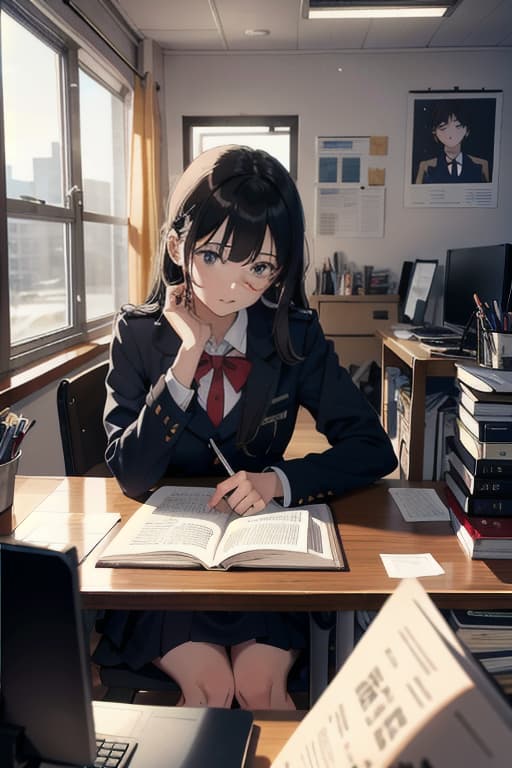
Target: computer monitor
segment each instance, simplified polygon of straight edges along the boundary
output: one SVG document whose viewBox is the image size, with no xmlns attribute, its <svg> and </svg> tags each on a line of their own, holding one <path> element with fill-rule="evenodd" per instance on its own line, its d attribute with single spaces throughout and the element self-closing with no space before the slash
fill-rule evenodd
<svg viewBox="0 0 512 768">
<path fill-rule="evenodd" d="M 421 260 L 417 259 L 413 266 L 403 310 L 403 320 L 417 325 L 423 322 L 428 299 L 432 286 L 438 262 L 438 259 L 426 260 Z"/>
<path fill-rule="evenodd" d="M 476 347 L 476 324 L 470 324 L 476 307 L 473 296 L 476 292 L 482 301 L 491 303 L 495 298 L 503 310 L 511 310 L 512 260 L 512 244 L 499 244 L 497 245 L 466 247 L 447 250 L 443 302 L 443 322 L 448 328 L 461 334 L 469 323 L 465 347 Z"/>
<path fill-rule="evenodd" d="M 24 728 L 23 756 L 76 765 L 92 764 L 96 756 L 95 736 L 90 683 L 82 617 L 79 609 L 76 550 L 72 548 L 66 552 L 57 552 L 18 543 L 0 543 L 1 617 L 0 722 Z"/>
</svg>

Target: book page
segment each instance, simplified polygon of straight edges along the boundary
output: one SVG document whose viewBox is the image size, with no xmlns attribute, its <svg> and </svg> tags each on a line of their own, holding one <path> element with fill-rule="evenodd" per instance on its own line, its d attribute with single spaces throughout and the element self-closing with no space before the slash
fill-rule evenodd
<svg viewBox="0 0 512 768">
<path fill-rule="evenodd" d="M 227 528 L 223 539 L 218 548 L 216 559 L 220 564 L 224 559 L 244 552 L 281 550 L 288 552 L 308 553 L 308 538 L 309 514 L 307 509 L 300 509 L 284 509 L 268 513 L 264 511 L 258 514 L 232 519 Z"/>
<path fill-rule="evenodd" d="M 135 558 L 140 562 L 144 562 L 144 555 L 155 553 L 184 553 L 209 566 L 213 563 L 216 547 L 229 518 L 224 512 L 207 508 L 207 502 L 213 493 L 213 489 L 192 487 L 168 487 L 159 488 L 132 516 L 113 541 L 107 546 L 99 562 L 103 564 L 119 561 L 130 562 L 130 558 Z"/>
<path fill-rule="evenodd" d="M 273 768 L 292 768 L 306 765 L 310 768 L 351 768 L 356 765 L 377 768 L 399 765 L 446 768 L 464 764 L 465 768 L 497 767 L 507 764 L 512 746 L 512 714 L 507 704 L 460 644 L 417 580 L 408 579 L 400 583 L 363 636 L 346 662 L 273 762 Z"/>
</svg>

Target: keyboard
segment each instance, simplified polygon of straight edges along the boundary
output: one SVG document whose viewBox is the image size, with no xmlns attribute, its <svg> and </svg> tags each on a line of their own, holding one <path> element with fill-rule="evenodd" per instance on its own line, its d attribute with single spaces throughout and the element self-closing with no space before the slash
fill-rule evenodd
<svg viewBox="0 0 512 768">
<path fill-rule="evenodd" d="M 135 740 L 128 737 L 117 737 L 96 733 L 96 758 L 93 764 L 94 768 L 125 768 L 129 763 L 137 744 Z"/>
<path fill-rule="evenodd" d="M 420 326 L 412 327 L 410 330 L 411 333 L 418 337 L 422 336 L 426 338 L 447 337 L 453 337 L 458 335 L 456 333 L 443 326 L 437 326 L 432 325 L 428 326 Z"/>
</svg>

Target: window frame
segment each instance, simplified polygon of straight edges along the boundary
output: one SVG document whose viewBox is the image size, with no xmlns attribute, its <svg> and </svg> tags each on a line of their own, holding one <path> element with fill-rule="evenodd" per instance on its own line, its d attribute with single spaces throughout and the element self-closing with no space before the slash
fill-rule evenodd
<svg viewBox="0 0 512 768">
<path fill-rule="evenodd" d="M 128 210 L 124 217 L 87 212 L 83 209 L 79 97 L 79 73 L 81 69 L 123 102 L 125 130 L 125 150 L 126 194 L 128 189 L 129 149 L 128 133 L 131 91 L 121 73 L 97 60 L 90 48 L 83 46 L 45 16 L 41 11 L 25 0 L 0 0 L 0 8 L 56 52 L 60 57 L 61 119 L 63 195 L 62 206 L 8 198 L 6 185 L 5 127 L 3 120 L 3 84 L 0 58 L 0 207 L 4 212 L 0 216 L 0 374 L 16 370 L 50 355 L 62 352 L 74 345 L 97 338 L 110 331 L 115 311 L 86 323 L 84 231 L 85 221 L 128 226 Z M 10 329 L 9 257 L 8 246 L 8 222 L 10 218 L 38 220 L 67 224 L 67 297 L 70 320 L 69 326 L 20 343 L 13 348 Z"/>
<path fill-rule="evenodd" d="M 298 115 L 258 115 L 228 116 L 182 116 L 183 162 L 185 169 L 192 160 L 192 132 L 193 128 L 202 126 L 207 127 L 212 126 L 231 127 L 269 126 L 271 133 L 275 128 L 286 127 L 290 128 L 290 175 L 297 182 L 298 164 Z"/>
</svg>

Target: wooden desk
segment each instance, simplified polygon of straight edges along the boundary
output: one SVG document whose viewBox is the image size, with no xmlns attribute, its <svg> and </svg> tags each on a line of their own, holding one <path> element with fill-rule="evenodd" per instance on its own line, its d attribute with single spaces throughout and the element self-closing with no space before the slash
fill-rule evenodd
<svg viewBox="0 0 512 768">
<path fill-rule="evenodd" d="M 409 483 L 405 481 L 382 481 L 375 485 L 352 493 L 331 503 L 350 570 L 346 572 L 253 570 L 222 571 L 153 569 L 95 568 L 97 556 L 117 528 L 88 556 L 80 568 L 80 585 L 84 608 L 244 610 L 333 610 L 378 609 L 395 588 L 397 581 L 386 576 L 379 553 L 431 553 L 446 572 L 441 576 L 422 578 L 422 584 L 439 607 L 510 609 L 512 578 L 512 560 L 472 561 L 466 556 L 454 535 L 448 522 L 406 524 L 388 492 L 390 486 L 438 487 L 443 494 L 444 485 L 437 483 Z M 70 508 L 83 513 L 105 511 L 118 512 L 125 522 L 140 503 L 123 495 L 114 479 L 69 477 L 65 479 Z M 18 521 L 57 486 L 63 478 L 31 478 L 17 477 L 15 494 L 15 514 Z"/>
<path fill-rule="evenodd" d="M 281 749 L 296 729 L 306 713 L 298 711 L 287 711 L 277 712 L 273 711 L 263 712 L 256 711 L 254 715 L 254 729 L 248 757 L 248 768 L 269 768 Z"/>
<path fill-rule="evenodd" d="M 426 380 L 430 377 L 455 377 L 455 362 L 461 358 L 448 357 L 444 358 L 431 357 L 430 352 L 422 347 L 419 341 L 402 340 L 395 337 L 390 330 L 377 330 L 378 335 L 382 337 L 382 383 L 381 417 L 384 428 L 388 428 L 387 409 L 388 393 L 385 373 L 386 367 L 393 366 L 409 369 L 411 377 L 411 401 L 410 424 L 409 465 L 408 479 L 414 481 L 421 480 L 423 475 L 424 425 L 426 402 Z"/>
</svg>

